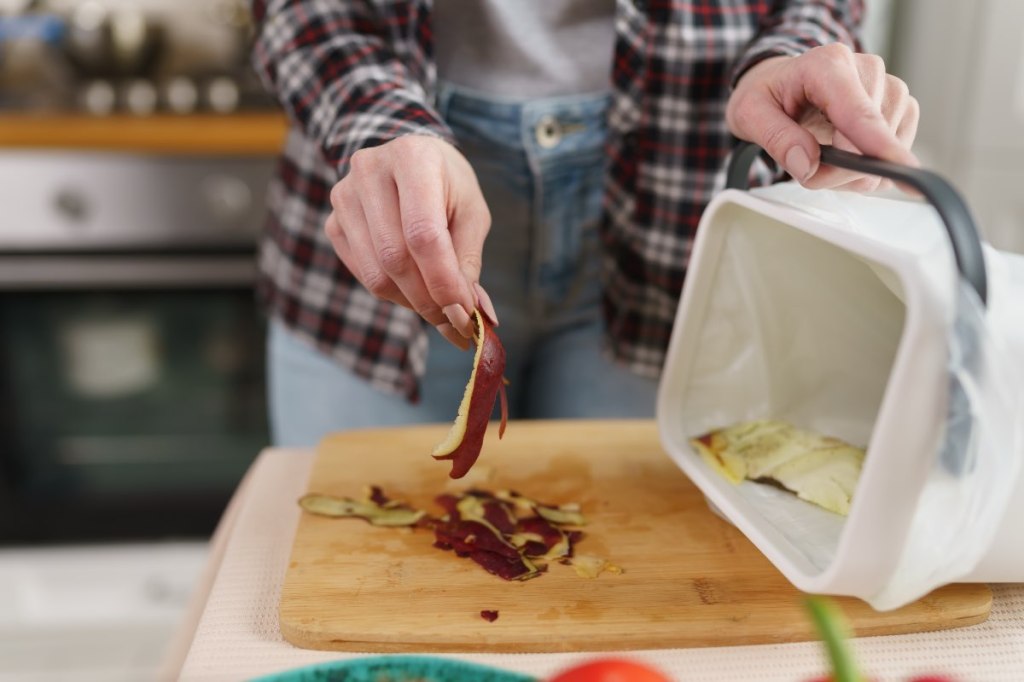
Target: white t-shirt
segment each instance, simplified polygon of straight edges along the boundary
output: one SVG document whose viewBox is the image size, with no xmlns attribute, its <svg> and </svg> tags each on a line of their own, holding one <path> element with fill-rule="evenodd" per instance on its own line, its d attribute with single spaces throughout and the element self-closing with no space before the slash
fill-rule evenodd
<svg viewBox="0 0 1024 682">
<path fill-rule="evenodd" d="M 610 90 L 611 61 L 613 56 L 615 0 L 434 0 L 432 22 L 439 79 L 491 95 L 513 98 L 527 98 L 602 92 Z"/>
</svg>

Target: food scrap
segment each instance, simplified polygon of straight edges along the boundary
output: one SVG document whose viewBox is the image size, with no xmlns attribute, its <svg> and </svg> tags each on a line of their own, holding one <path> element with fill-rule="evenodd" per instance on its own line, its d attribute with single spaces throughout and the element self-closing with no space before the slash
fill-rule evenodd
<svg viewBox="0 0 1024 682">
<path fill-rule="evenodd" d="M 472 489 L 460 494 L 443 494 L 434 499 L 445 512 L 440 516 L 433 516 L 387 497 L 378 486 L 369 487 L 366 500 L 357 501 L 348 498 L 309 494 L 300 499 L 300 505 L 308 512 L 325 516 L 361 518 L 377 526 L 428 528 L 434 532 L 436 548 L 454 552 L 457 556 L 470 559 L 492 574 L 506 580 L 524 581 L 541 576 L 552 562 L 572 565 L 580 577 L 596 578 L 601 572 L 622 573 L 620 568 L 598 557 L 575 555 L 575 546 L 585 537 L 579 528 L 587 523 L 577 504 L 553 505 L 539 502 L 514 491 L 503 490 L 492 493 L 484 490 Z"/>
<path fill-rule="evenodd" d="M 299 501 L 300 506 L 311 513 L 324 516 L 361 518 L 373 525 L 394 527 L 414 526 L 427 516 L 424 511 L 414 509 L 404 504 L 388 499 L 376 485 L 367 489 L 365 499 L 361 500 L 317 494 L 313 493 L 303 496 Z"/>
<path fill-rule="evenodd" d="M 624 571 L 618 566 L 609 562 L 603 558 L 589 555 L 574 556 L 571 563 L 576 574 L 585 578 L 596 578 L 603 572 L 607 572 L 615 574 L 620 574 Z"/>
<path fill-rule="evenodd" d="M 574 544 L 582 538 L 582 531 L 565 529 L 565 525 L 580 526 L 586 521 L 578 511 L 566 511 L 573 521 L 558 523 L 544 518 L 539 510 L 559 511 L 559 507 L 543 504 L 511 491 L 502 491 L 494 494 L 480 490 L 471 490 L 459 496 L 444 494 L 435 499 L 447 512 L 435 527 L 436 547 L 454 551 L 457 555 L 470 558 L 489 572 L 507 580 L 526 580 L 537 577 L 546 570 L 549 562 L 573 557 Z"/>
<path fill-rule="evenodd" d="M 505 361 L 505 351 L 493 327 L 493 322 L 477 309 L 474 313 L 475 325 L 475 352 L 472 371 L 454 422 L 444 441 L 434 448 L 432 455 L 437 460 L 452 460 L 451 479 L 462 478 L 471 468 L 479 456 L 496 397 L 500 395 L 501 419 L 498 435 L 499 439 L 503 436 L 507 422 L 508 411 L 504 377 Z"/>
<path fill-rule="evenodd" d="M 800 429 L 782 421 L 758 420 L 739 424 L 723 429 L 712 431 L 689 441 L 706 463 L 736 485 L 745 479 L 775 485 L 795 494 L 800 498 L 841 515 L 847 515 L 862 467 L 865 451 L 835 438 Z"/>
<path fill-rule="evenodd" d="M 499 616 L 499 611 L 495 610 L 481 610 L 480 615 L 483 619 L 489 622 L 493 622 L 497 620 Z"/>
</svg>

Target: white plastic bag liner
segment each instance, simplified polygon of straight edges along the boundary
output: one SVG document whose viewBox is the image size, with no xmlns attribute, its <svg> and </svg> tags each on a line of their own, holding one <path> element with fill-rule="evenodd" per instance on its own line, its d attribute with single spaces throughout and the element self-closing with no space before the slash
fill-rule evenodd
<svg viewBox="0 0 1024 682">
<path fill-rule="evenodd" d="M 984 248 L 988 277 L 988 307 L 958 275 L 947 233 L 935 210 L 927 204 L 827 191 L 808 191 L 790 182 L 748 192 L 726 189 L 703 213 L 659 391 L 658 420 L 665 449 L 727 519 L 741 529 L 800 590 L 860 597 L 879 609 L 896 608 L 952 581 L 1024 581 L 1024 286 L 1024 259 Z M 849 516 L 844 518 L 770 486 L 749 482 L 734 485 L 709 468 L 689 444 L 690 438 L 737 422 L 764 418 L 779 419 L 868 448 Z"/>
</svg>

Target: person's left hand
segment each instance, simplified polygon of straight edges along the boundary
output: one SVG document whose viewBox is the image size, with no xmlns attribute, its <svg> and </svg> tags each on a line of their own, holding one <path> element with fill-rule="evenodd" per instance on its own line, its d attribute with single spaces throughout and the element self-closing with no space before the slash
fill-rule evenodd
<svg viewBox="0 0 1024 682">
<path fill-rule="evenodd" d="M 820 144 L 831 144 L 838 148 L 912 166 L 920 165 L 910 149 L 916 134 L 920 108 L 903 81 L 887 73 L 883 60 L 875 55 L 855 53 L 840 43 L 812 49 L 797 57 L 772 57 L 752 66 L 739 80 L 727 104 L 726 121 L 734 136 L 760 145 L 795 179 L 806 187 L 870 191 L 889 185 L 890 181 L 820 164 Z"/>
</svg>

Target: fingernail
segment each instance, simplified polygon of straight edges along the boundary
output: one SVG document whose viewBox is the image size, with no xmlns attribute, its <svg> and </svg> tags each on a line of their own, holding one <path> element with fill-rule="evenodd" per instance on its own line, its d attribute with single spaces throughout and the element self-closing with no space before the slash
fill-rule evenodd
<svg viewBox="0 0 1024 682">
<path fill-rule="evenodd" d="M 793 146 L 787 153 L 785 157 L 785 162 L 786 170 L 796 179 L 801 182 L 807 180 L 810 174 L 811 166 L 810 159 L 800 146 Z"/>
<path fill-rule="evenodd" d="M 441 335 L 452 344 L 464 351 L 469 348 L 469 340 L 457 332 L 451 324 L 447 323 L 438 324 L 436 328 Z"/>
<path fill-rule="evenodd" d="M 478 282 L 473 284 L 477 295 L 478 304 L 491 321 L 496 328 L 499 324 L 495 310 L 489 296 Z"/>
<path fill-rule="evenodd" d="M 467 338 L 473 337 L 473 326 L 470 316 L 460 304 L 449 304 L 442 309 L 444 313 L 453 328 Z"/>
</svg>

